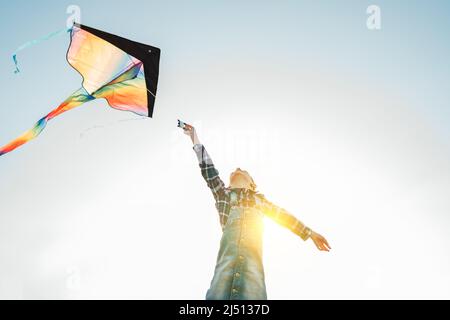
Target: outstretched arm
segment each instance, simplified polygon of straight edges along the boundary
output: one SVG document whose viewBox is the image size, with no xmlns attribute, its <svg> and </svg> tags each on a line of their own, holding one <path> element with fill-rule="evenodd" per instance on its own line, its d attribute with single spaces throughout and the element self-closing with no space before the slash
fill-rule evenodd
<svg viewBox="0 0 450 320">
<path fill-rule="evenodd" d="M 260 206 L 260 210 L 267 216 L 282 226 L 286 227 L 294 233 L 299 236 L 305 241 L 311 238 L 314 243 L 319 250 L 324 251 L 329 251 L 331 248 L 325 238 L 308 227 L 285 209 L 278 206 L 267 200 L 263 195 L 258 198 L 261 200 Z"/>
<path fill-rule="evenodd" d="M 223 194 L 225 186 L 224 182 L 221 179 L 218 171 L 215 167 L 210 156 L 209 155 L 204 146 L 200 141 L 197 135 L 195 128 L 187 124 L 184 129 L 184 133 L 188 135 L 191 139 L 193 143 L 193 148 L 196 153 L 201 171 L 201 173 L 208 186 L 212 192 L 216 202 L 220 200 Z"/>
</svg>

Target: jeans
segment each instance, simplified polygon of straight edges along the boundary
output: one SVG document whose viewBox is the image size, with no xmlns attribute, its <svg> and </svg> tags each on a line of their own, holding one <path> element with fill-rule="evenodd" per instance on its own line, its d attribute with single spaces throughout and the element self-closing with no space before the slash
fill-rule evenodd
<svg viewBox="0 0 450 320">
<path fill-rule="evenodd" d="M 206 295 L 206 300 L 265 300 L 267 297 L 262 259 L 263 214 L 253 208 L 243 208 L 235 205 L 230 208 L 230 214 L 222 236 L 213 279 Z"/>
</svg>

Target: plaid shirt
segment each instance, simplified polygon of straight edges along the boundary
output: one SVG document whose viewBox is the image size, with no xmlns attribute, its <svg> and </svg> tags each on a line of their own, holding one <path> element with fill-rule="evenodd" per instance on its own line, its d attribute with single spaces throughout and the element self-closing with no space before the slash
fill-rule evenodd
<svg viewBox="0 0 450 320">
<path fill-rule="evenodd" d="M 234 203 L 231 197 L 231 191 L 237 192 L 237 203 L 243 208 L 254 207 L 264 214 L 272 219 L 279 224 L 289 229 L 304 240 L 306 240 L 310 237 L 312 230 L 284 209 L 277 206 L 266 199 L 264 195 L 249 189 L 237 188 L 227 188 L 219 176 L 219 172 L 215 167 L 210 156 L 202 144 L 195 144 L 193 148 L 197 156 L 202 175 L 213 194 L 216 208 L 219 214 L 222 230 L 225 228 L 231 207 Z"/>
</svg>

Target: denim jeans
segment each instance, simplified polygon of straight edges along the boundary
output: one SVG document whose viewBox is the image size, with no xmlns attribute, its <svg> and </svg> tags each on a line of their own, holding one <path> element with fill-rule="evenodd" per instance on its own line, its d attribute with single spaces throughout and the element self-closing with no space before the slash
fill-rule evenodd
<svg viewBox="0 0 450 320">
<path fill-rule="evenodd" d="M 206 300 L 263 300 L 267 299 L 262 256 L 263 214 L 254 208 L 245 208 L 234 205 L 230 209 L 230 214 L 222 236 L 213 279 L 210 287 L 206 295 Z"/>
</svg>

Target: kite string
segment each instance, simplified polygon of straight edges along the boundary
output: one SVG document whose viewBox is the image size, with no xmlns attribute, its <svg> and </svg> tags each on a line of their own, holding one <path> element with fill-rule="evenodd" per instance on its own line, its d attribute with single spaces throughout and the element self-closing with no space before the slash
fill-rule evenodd
<svg viewBox="0 0 450 320">
<path fill-rule="evenodd" d="M 144 120 L 149 118 L 147 117 L 142 116 L 138 118 L 130 118 L 122 119 L 111 122 L 110 122 L 104 124 L 94 125 L 90 127 L 89 127 L 82 132 L 80 134 L 80 139 L 82 139 L 85 134 L 89 131 L 104 128 L 110 126 L 116 125 L 121 122 L 126 122 Z"/>
<path fill-rule="evenodd" d="M 72 31 L 72 27 L 68 28 L 66 26 L 66 28 L 50 33 L 47 35 L 37 39 L 27 42 L 23 44 L 19 47 L 16 50 L 13 54 L 13 59 L 15 66 L 14 74 L 15 73 L 16 74 L 20 73 L 20 70 L 18 66 L 17 54 L 23 50 L 38 44 L 44 41 L 46 41 L 54 37 L 62 35 Z"/>
</svg>

